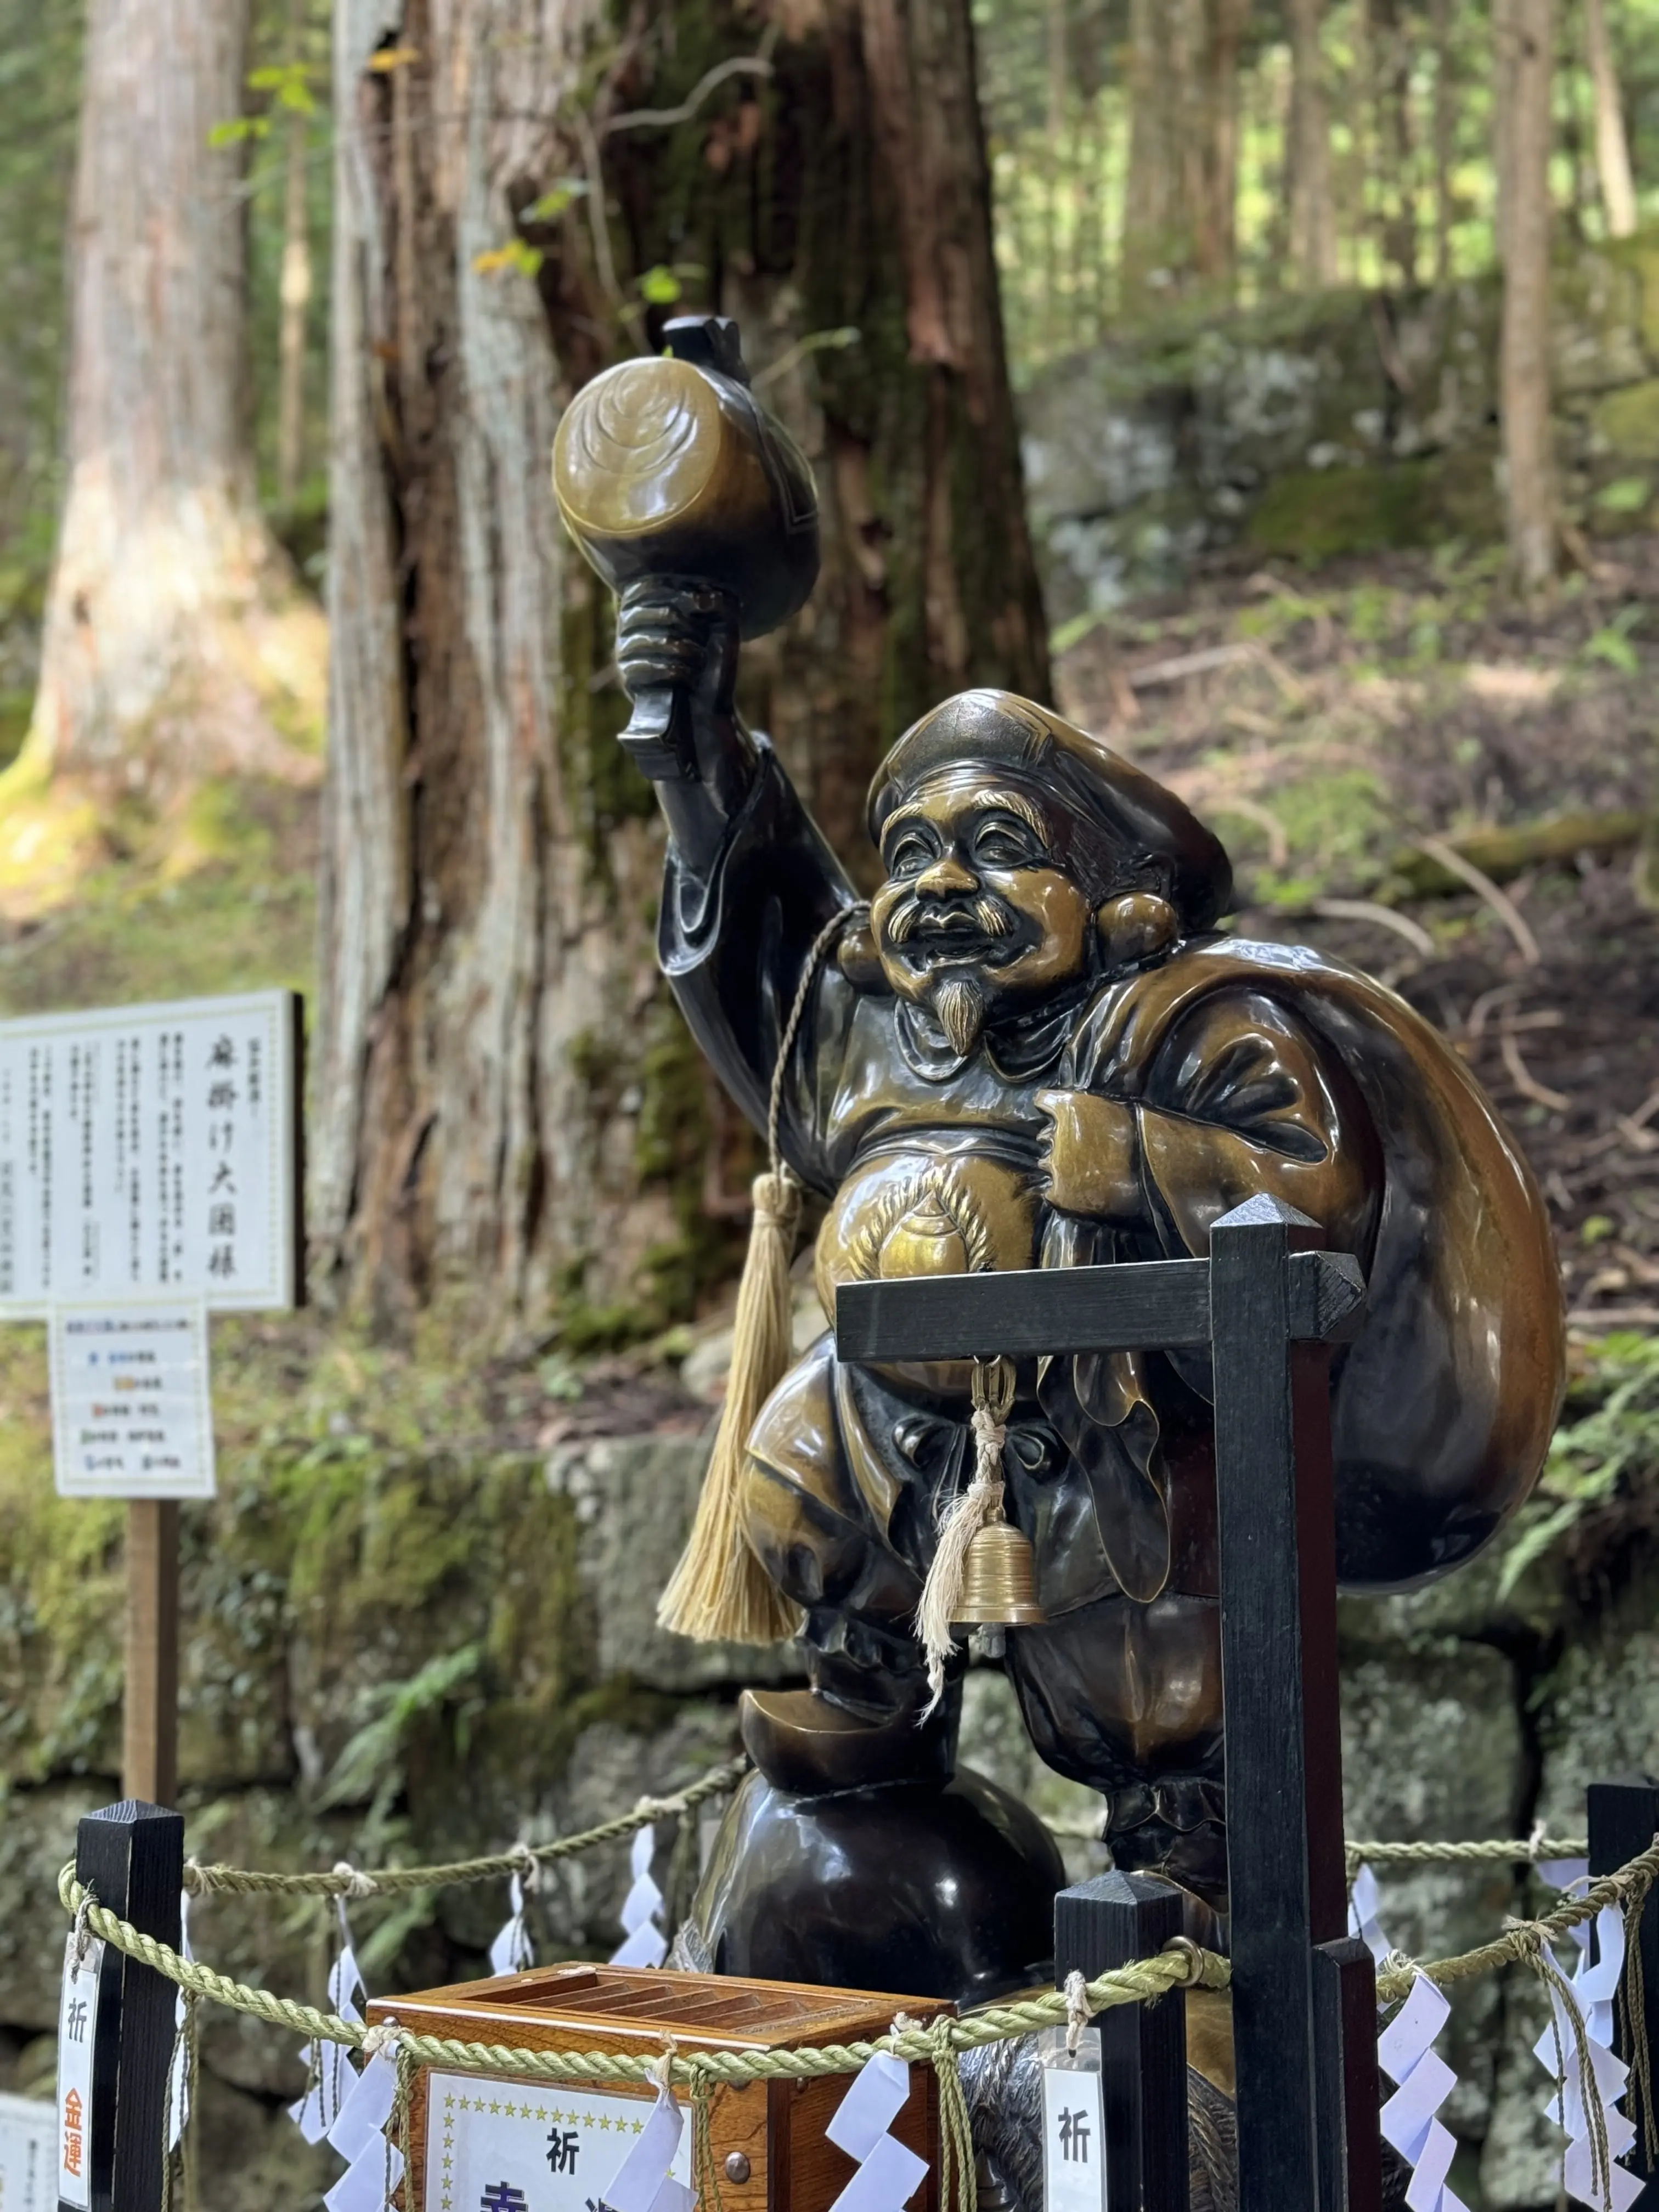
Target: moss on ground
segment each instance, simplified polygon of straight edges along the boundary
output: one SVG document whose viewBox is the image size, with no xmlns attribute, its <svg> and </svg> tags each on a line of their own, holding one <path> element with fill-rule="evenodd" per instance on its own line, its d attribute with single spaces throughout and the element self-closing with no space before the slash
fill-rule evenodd
<svg viewBox="0 0 1659 2212">
<path fill-rule="evenodd" d="M 316 917 L 314 795 L 284 787 L 215 782 L 202 784 L 190 798 L 178 831 L 160 855 L 143 850 L 125 860 L 106 854 L 90 872 L 72 877 L 64 898 L 0 936 L 0 1012 L 15 1014 L 94 1005 L 129 1003 L 281 985 L 309 992 L 314 974 Z"/>
</svg>

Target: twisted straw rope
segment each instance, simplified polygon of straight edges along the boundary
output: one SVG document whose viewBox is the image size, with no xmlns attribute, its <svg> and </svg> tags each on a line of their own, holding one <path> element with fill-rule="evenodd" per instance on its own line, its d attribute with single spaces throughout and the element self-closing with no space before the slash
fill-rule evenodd
<svg viewBox="0 0 1659 2212">
<path fill-rule="evenodd" d="M 1522 1960 L 1538 1960 L 1547 1946 L 1613 1904 L 1628 1912 L 1641 1905 L 1659 1875 L 1659 1838 L 1653 1844 L 1613 1874 L 1590 1882 L 1582 1898 L 1571 1899 L 1545 1917 L 1510 1923 L 1498 1939 L 1466 1953 L 1418 1967 L 1414 1963 L 1379 1974 L 1376 1989 L 1379 2005 L 1408 1996 L 1415 1974 L 1420 1971 L 1443 1987 Z"/>
<path fill-rule="evenodd" d="M 903 2029 L 876 2040 L 755 2052 L 708 2051 L 672 2059 L 672 2078 L 688 2084 L 738 2085 L 763 2078 L 802 2081 L 856 2071 L 877 2051 L 914 2060 L 936 2060 L 943 2045 L 957 2052 L 1067 2021 L 1067 1999 L 1060 1992 L 981 2009 L 963 2020 Z M 235 1980 L 198 1961 L 191 1961 L 97 1903 L 69 1866 L 61 1874 L 58 1893 L 66 1912 L 82 1915 L 90 1931 L 193 1995 L 305 2037 L 361 2048 L 369 2030 L 362 2024 Z M 404 2032 L 399 2047 L 424 2063 L 560 2080 L 653 2083 L 660 2069 L 661 2059 L 598 2051 L 530 2051 Z M 1180 1940 L 1160 1955 L 1106 1972 L 1086 1986 L 1091 2012 L 1134 2002 L 1152 2002 L 1176 1987 L 1226 1987 L 1231 1974 L 1228 1961 Z"/>
<path fill-rule="evenodd" d="M 1458 1842 L 1389 1842 L 1378 1840 L 1352 1840 L 1345 1844 L 1346 1868 L 1351 1879 L 1362 1864 L 1517 1863 L 1585 1857 L 1589 1849 L 1586 1838 L 1559 1838 L 1540 1837 L 1522 1841 L 1498 1839 Z"/>
<path fill-rule="evenodd" d="M 281 1873 L 186 1862 L 183 1887 L 192 1895 L 254 1893 L 335 1896 L 351 1899 L 463 1885 L 526 1874 L 532 1862 L 539 1866 L 628 1837 L 656 1820 L 685 1814 L 710 1799 L 731 1792 L 749 1769 L 750 1760 L 740 1756 L 673 1795 L 662 1798 L 642 1798 L 632 1811 L 588 1830 L 538 1846 L 519 1844 L 510 1851 L 445 1864 L 364 1871 L 343 1863 L 329 1873 Z"/>
</svg>

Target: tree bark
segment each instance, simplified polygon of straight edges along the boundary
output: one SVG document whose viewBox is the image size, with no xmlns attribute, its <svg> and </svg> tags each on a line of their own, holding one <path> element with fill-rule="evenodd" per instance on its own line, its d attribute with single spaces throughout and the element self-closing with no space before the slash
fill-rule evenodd
<svg viewBox="0 0 1659 2212">
<path fill-rule="evenodd" d="M 1393 264 L 1404 286 L 1415 285 L 1417 273 L 1413 137 L 1411 110 L 1411 43 L 1401 0 L 1370 0 L 1370 48 L 1374 75 L 1374 100 L 1382 206 L 1379 216 L 1384 258 Z"/>
<path fill-rule="evenodd" d="M 307 320 L 313 285 L 307 207 L 307 113 L 297 105 L 286 113 L 284 234 L 280 284 L 277 472 L 277 500 L 282 507 L 293 507 L 303 473 Z M 302 64 L 305 53 L 306 0 L 289 0 L 289 63 Z"/>
<path fill-rule="evenodd" d="M 1499 106 L 1503 134 L 1500 157 L 1504 291 L 1499 392 L 1510 559 L 1522 589 L 1534 592 L 1547 583 L 1554 570 L 1558 537 L 1552 445 L 1549 319 L 1551 208 L 1547 169 L 1551 146 L 1552 0 L 1504 0 L 1498 31 L 1509 52 L 1499 54 L 1499 79 L 1505 95 Z"/>
<path fill-rule="evenodd" d="M 1431 122 L 1435 186 L 1435 240 L 1434 283 L 1441 287 L 1450 282 L 1453 210 L 1452 167 L 1455 110 L 1452 77 L 1453 60 L 1450 0 L 1433 0 L 1433 32 L 1435 52 L 1435 76 Z"/>
<path fill-rule="evenodd" d="M 225 771 L 302 779 L 314 771 L 272 721 L 282 653 L 299 647 L 321 663 L 321 619 L 301 601 L 257 508 L 246 410 L 243 226 L 233 155 L 210 147 L 210 132 L 240 111 L 246 29 L 243 9 L 222 0 L 93 0 L 88 22 L 73 236 L 67 493 L 45 624 L 42 669 L 30 738 L 19 769 L 30 777 L 65 773 L 163 803 L 200 775 Z"/>
<path fill-rule="evenodd" d="M 1177 283 L 1190 258 L 1191 240 L 1183 200 L 1181 154 L 1183 86 L 1192 66 L 1188 49 L 1188 0 L 1130 0 L 1129 81 L 1130 131 L 1121 243 L 1121 286 L 1127 305 L 1145 308 Z"/>
<path fill-rule="evenodd" d="M 1188 141 L 1198 156 L 1191 189 L 1196 216 L 1195 267 L 1200 278 L 1217 291 L 1231 296 L 1235 276 L 1240 96 L 1239 71 L 1240 52 L 1249 16 L 1249 0 L 1203 0 L 1199 43 L 1202 65 L 1199 90 L 1199 129 Z"/>
<path fill-rule="evenodd" d="M 1289 133 L 1290 207 L 1290 257 L 1300 283 L 1315 288 L 1333 285 L 1338 277 L 1336 215 L 1332 187 L 1329 125 L 1321 41 L 1322 0 L 1289 0 L 1292 76 Z"/>
<path fill-rule="evenodd" d="M 1124 283 L 1130 297 L 1144 306 L 1175 291 L 1230 294 L 1235 270 L 1240 48 L 1249 15 L 1249 0 L 1130 0 L 1132 124 L 1124 225 Z"/>
<path fill-rule="evenodd" d="M 1637 228 L 1638 213 L 1620 86 L 1607 20 L 1605 0 L 1583 0 L 1586 51 L 1594 99 L 1597 175 L 1609 235 L 1617 238 L 1631 235 Z"/>
<path fill-rule="evenodd" d="M 611 359 L 659 341 L 662 317 L 703 304 L 738 316 L 757 387 L 813 458 L 823 515 L 824 569 L 811 605 L 788 630 L 745 650 L 745 711 L 770 733 L 836 841 L 860 854 L 863 787 L 884 744 L 939 696 L 979 682 L 1046 692 L 1044 630 L 1027 535 L 995 282 L 966 0 L 793 0 L 769 47 L 739 0 L 611 11 L 595 0 L 344 0 L 337 7 L 331 758 L 325 823 L 324 990 L 317 1033 L 313 1277 L 392 1321 L 465 1278 L 502 1321 L 624 1334 L 682 1314 L 732 1259 L 702 1201 L 737 1176 L 709 1154 L 723 1121 L 653 965 L 650 933 L 662 854 L 653 801 L 613 741 L 626 708 L 608 678 L 610 607 L 558 528 L 546 477 L 559 404 Z M 588 108 L 559 105 L 575 83 L 599 87 Z"/>
</svg>

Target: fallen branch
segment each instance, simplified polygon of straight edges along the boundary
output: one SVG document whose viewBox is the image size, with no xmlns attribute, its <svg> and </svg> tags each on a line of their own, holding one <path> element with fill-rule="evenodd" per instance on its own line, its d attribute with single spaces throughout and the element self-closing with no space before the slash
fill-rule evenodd
<svg viewBox="0 0 1659 2212">
<path fill-rule="evenodd" d="M 1370 901 L 1322 896 L 1311 902 L 1310 911 L 1317 917 L 1370 922 L 1389 930 L 1409 943 L 1423 957 L 1433 957 L 1436 949 L 1432 937 L 1419 923 L 1397 910 Z"/>
<path fill-rule="evenodd" d="M 1515 904 L 1477 864 L 1442 839 L 1426 838 L 1420 841 L 1421 850 L 1481 898 L 1495 913 L 1510 933 L 1528 966 L 1540 965 L 1542 957 L 1535 938 Z"/>
<path fill-rule="evenodd" d="M 1568 1097 L 1538 1082 L 1527 1068 L 1513 1030 L 1505 1025 L 1501 1033 L 1500 1049 L 1504 1066 L 1516 1088 L 1529 1099 L 1553 1111 L 1565 1111 L 1572 1103 Z"/>
<path fill-rule="evenodd" d="M 1468 879 L 1439 856 L 1443 848 L 1456 853 L 1494 884 L 1509 880 L 1539 865 L 1571 864 L 1581 853 L 1602 858 L 1635 847 L 1641 833 L 1644 817 L 1634 812 L 1564 815 L 1543 822 L 1470 832 L 1454 840 L 1425 840 L 1395 857 L 1390 870 L 1413 896 L 1444 896 L 1464 888 Z"/>
</svg>

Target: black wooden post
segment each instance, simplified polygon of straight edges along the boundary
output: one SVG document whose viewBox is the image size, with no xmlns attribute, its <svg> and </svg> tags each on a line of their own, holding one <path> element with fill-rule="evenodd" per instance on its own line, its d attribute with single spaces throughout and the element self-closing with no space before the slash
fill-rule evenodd
<svg viewBox="0 0 1659 2212">
<path fill-rule="evenodd" d="M 1608 1875 L 1650 1846 L 1659 1833 L 1659 1782 L 1647 1776 L 1632 1774 L 1589 1786 L 1587 1798 L 1590 1873 L 1594 1875 Z M 1659 2064 L 1659 1888 L 1650 1891 L 1642 1915 L 1639 1936 L 1648 2048 Z M 1659 2212 L 1659 2144 L 1648 2122 L 1633 2072 L 1622 2108 L 1638 2123 L 1638 2138 L 1627 2160 L 1631 2171 L 1646 2177 L 1646 2185 L 1632 2212 Z M 1631 2063 L 1630 2030 L 1621 2007 L 1616 2008 L 1618 2056 Z"/>
<path fill-rule="evenodd" d="M 1320 2133 L 1313 1951 L 1346 1935 L 1336 1629 L 1335 1560 L 1327 1346 L 1293 1340 L 1289 1263 L 1291 1253 L 1324 1242 L 1316 1224 L 1279 1200 L 1260 1195 L 1216 1221 L 1211 1237 L 1211 1308 L 1221 1593 L 1228 1845 L 1241 2212 L 1317 2212 Z"/>
<path fill-rule="evenodd" d="M 1336 1644 L 1335 1548 L 1329 1421 L 1329 1346 L 1358 1324 L 1364 1280 L 1352 1255 L 1323 1252 L 1316 1225 L 1279 1201 L 1257 1197 L 1214 1224 L 1209 1259 L 868 1283 L 839 1287 L 835 1322 L 839 1357 L 853 1363 L 1211 1345 L 1213 1358 L 1241 2212 L 1375 2212 L 1380 2161 L 1374 2102 L 1368 2114 L 1358 2086 L 1375 2063 L 1375 2018 L 1360 2019 L 1363 1970 L 1335 1951 L 1322 1964 L 1320 1948 L 1340 1945 L 1346 1928 Z M 1341 2177 L 1343 2196 L 1322 2195 L 1321 2142 L 1333 2147 L 1322 2170 Z M 1338 2039 L 1323 2064 L 1316 2063 L 1321 2039 Z"/>
<path fill-rule="evenodd" d="M 174 2042 L 175 1988 L 158 1972 L 106 1944 L 98 1980 L 90 2106 L 87 2126 L 89 2212 L 159 2212 L 162 2194 L 166 2093 Z M 83 1816 L 77 1832 L 76 1877 L 95 1892 L 98 1903 L 176 1950 L 180 1940 L 180 1897 L 183 1873 L 183 1820 L 179 1814 L 132 1800 Z"/>
<path fill-rule="evenodd" d="M 1314 1948 L 1313 1972 L 1319 2202 L 1322 2212 L 1382 2212 L 1376 1971 L 1370 1951 L 1360 1939 L 1346 1936 Z"/>
<path fill-rule="evenodd" d="M 1113 2007 L 1097 2017 L 1102 2051 L 1102 2085 L 1109 2212 L 1188 2212 L 1188 2111 L 1185 2020 L 1182 1996 L 1176 1991 L 1155 2003 Z M 1089 1979 L 1137 1960 L 1157 1955 L 1182 1928 L 1181 1892 L 1158 1878 L 1112 1872 L 1059 1892 L 1054 1903 L 1054 1972 L 1060 1986 L 1074 1969 Z"/>
</svg>

